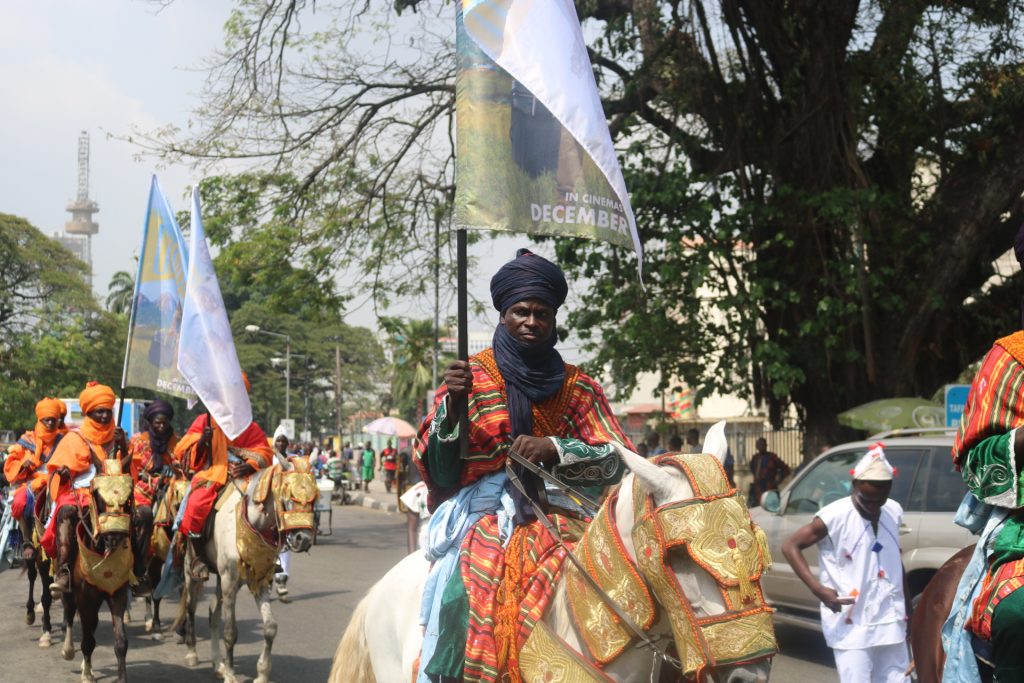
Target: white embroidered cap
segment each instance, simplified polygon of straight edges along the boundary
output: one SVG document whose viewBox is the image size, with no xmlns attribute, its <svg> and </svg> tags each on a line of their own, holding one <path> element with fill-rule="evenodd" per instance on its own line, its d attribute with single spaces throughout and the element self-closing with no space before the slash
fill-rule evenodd
<svg viewBox="0 0 1024 683">
<path fill-rule="evenodd" d="M 274 440 L 276 440 L 279 436 L 283 436 L 287 439 L 287 431 L 284 425 L 279 424 L 274 433 Z"/>
<path fill-rule="evenodd" d="M 876 442 L 850 472 L 854 480 L 884 481 L 891 480 L 897 475 L 897 470 L 887 460 L 882 442 Z"/>
</svg>

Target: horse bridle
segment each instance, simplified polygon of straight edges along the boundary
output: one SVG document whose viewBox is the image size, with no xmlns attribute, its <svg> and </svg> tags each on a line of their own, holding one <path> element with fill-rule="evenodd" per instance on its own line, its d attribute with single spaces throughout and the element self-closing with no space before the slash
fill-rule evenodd
<svg viewBox="0 0 1024 683">
<path fill-rule="evenodd" d="M 576 489 L 566 484 L 510 448 L 509 448 L 506 472 L 511 482 L 525 499 L 529 502 L 537 518 L 574 565 L 590 587 L 639 642 L 634 647 L 646 647 L 651 650 L 656 660 L 661 660 L 683 673 L 683 664 L 681 660 L 668 654 L 667 648 L 663 649 L 658 646 L 659 641 L 668 640 L 664 635 L 652 634 L 635 623 L 605 590 L 601 587 L 575 553 L 565 543 L 560 532 L 537 502 L 528 493 L 522 481 L 512 466 L 513 462 L 522 466 L 527 470 L 555 486 L 572 498 L 595 512 L 601 506 L 592 499 Z M 641 577 L 646 585 L 647 580 Z"/>
</svg>

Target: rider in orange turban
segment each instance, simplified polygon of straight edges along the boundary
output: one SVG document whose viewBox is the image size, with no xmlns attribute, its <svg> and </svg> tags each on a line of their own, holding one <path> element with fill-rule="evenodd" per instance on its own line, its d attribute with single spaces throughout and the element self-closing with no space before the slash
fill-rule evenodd
<svg viewBox="0 0 1024 683">
<path fill-rule="evenodd" d="M 16 487 L 11 506 L 12 515 L 18 520 L 24 541 L 23 555 L 27 561 L 34 556 L 34 549 L 29 541 L 35 497 L 44 489 L 46 479 L 45 467 L 62 435 L 60 428 L 60 418 L 63 401 L 47 397 L 39 401 L 35 406 L 36 422 L 33 431 L 25 432 L 10 449 L 3 466 L 4 475 L 10 484 Z"/>
<path fill-rule="evenodd" d="M 88 482 L 92 477 L 94 464 L 121 455 L 123 471 L 128 471 L 130 457 L 123 431 L 114 424 L 113 409 L 116 398 L 110 387 L 90 381 L 78 398 L 84 418 L 82 425 L 72 430 L 60 441 L 47 465 L 51 474 L 50 495 L 56 506 L 56 511 L 52 514 L 45 533 L 40 541 L 49 556 L 56 557 L 58 567 L 51 592 L 58 594 L 69 590 L 70 582 L 69 568 L 74 546 L 71 541 L 73 522 L 79 504 L 87 504 L 89 493 Z"/>
</svg>

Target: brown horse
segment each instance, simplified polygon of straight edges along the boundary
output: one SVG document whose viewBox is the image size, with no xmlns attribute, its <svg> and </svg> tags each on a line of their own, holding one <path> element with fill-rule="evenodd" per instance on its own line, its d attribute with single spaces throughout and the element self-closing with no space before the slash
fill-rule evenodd
<svg viewBox="0 0 1024 683">
<path fill-rule="evenodd" d="M 945 656 L 941 640 L 941 629 L 952 607 L 960 579 L 970 561 L 975 549 L 975 544 L 962 549 L 943 564 L 930 581 L 922 593 L 912 616 L 910 632 L 910 640 L 916 672 L 920 683 L 939 683 L 942 679 Z"/>
<path fill-rule="evenodd" d="M 25 514 L 17 521 L 22 540 L 22 556 L 25 562 L 24 571 L 28 575 L 29 587 L 29 594 L 26 604 L 26 624 L 31 625 L 35 623 L 35 611 L 34 590 L 36 578 L 40 578 L 42 585 L 40 601 L 42 609 L 42 633 L 39 639 L 39 646 L 45 648 L 51 646 L 52 630 L 50 611 L 52 597 L 50 593 L 51 575 L 51 562 L 38 543 L 38 537 L 42 535 L 43 529 L 40 520 L 45 511 L 45 496 L 40 496 L 35 501 L 34 510 L 26 507 Z"/>
<path fill-rule="evenodd" d="M 131 542 L 131 527 L 133 500 L 131 474 L 121 474 L 119 460 L 106 460 L 102 474 L 97 474 L 91 485 L 91 502 L 88 508 L 82 509 L 69 505 L 61 507 L 57 521 L 63 539 L 72 539 L 71 572 L 71 591 L 62 595 L 65 633 L 62 655 L 68 661 L 74 659 L 73 624 L 76 613 L 80 615 L 82 627 L 82 683 L 96 683 L 90 660 L 96 645 L 95 635 L 101 604 L 106 603 L 110 609 L 114 634 L 114 651 L 117 659 L 118 683 L 127 683 L 126 658 L 128 643 L 125 625 L 125 614 L 130 598 L 129 582 L 132 576 L 133 556 Z"/>
</svg>

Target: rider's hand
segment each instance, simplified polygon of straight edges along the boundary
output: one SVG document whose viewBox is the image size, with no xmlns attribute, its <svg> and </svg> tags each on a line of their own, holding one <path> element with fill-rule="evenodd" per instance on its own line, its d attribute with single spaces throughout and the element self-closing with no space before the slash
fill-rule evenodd
<svg viewBox="0 0 1024 683">
<path fill-rule="evenodd" d="M 122 453 L 127 453 L 127 447 L 126 436 L 124 430 L 119 426 L 115 427 L 114 436 L 115 443 Z"/>
<path fill-rule="evenodd" d="M 35 468 L 35 464 L 31 461 L 27 459 L 21 463 L 20 470 L 23 471 L 30 471 Z"/>
<path fill-rule="evenodd" d="M 833 612 L 836 613 L 840 612 L 845 605 L 844 603 L 839 602 L 839 596 L 836 590 L 832 588 L 823 586 L 815 595 L 825 606 Z"/>
<path fill-rule="evenodd" d="M 255 472 L 255 468 L 247 462 L 242 462 L 240 463 L 232 463 L 230 466 L 230 473 L 233 478 L 243 478 Z"/>
<path fill-rule="evenodd" d="M 553 442 L 549 439 L 545 437 L 540 437 L 521 435 L 515 439 L 512 445 L 513 450 L 533 463 L 540 464 L 558 459 L 558 452 Z"/>
<path fill-rule="evenodd" d="M 56 471 L 57 475 L 60 479 L 65 480 L 69 479 L 71 474 L 69 468 L 66 466 L 62 466 Z"/>
<path fill-rule="evenodd" d="M 471 392 L 473 384 L 472 372 L 468 361 L 456 360 L 449 365 L 444 374 L 444 381 L 449 395 L 454 402 L 459 403 L 465 400 Z"/>
</svg>

